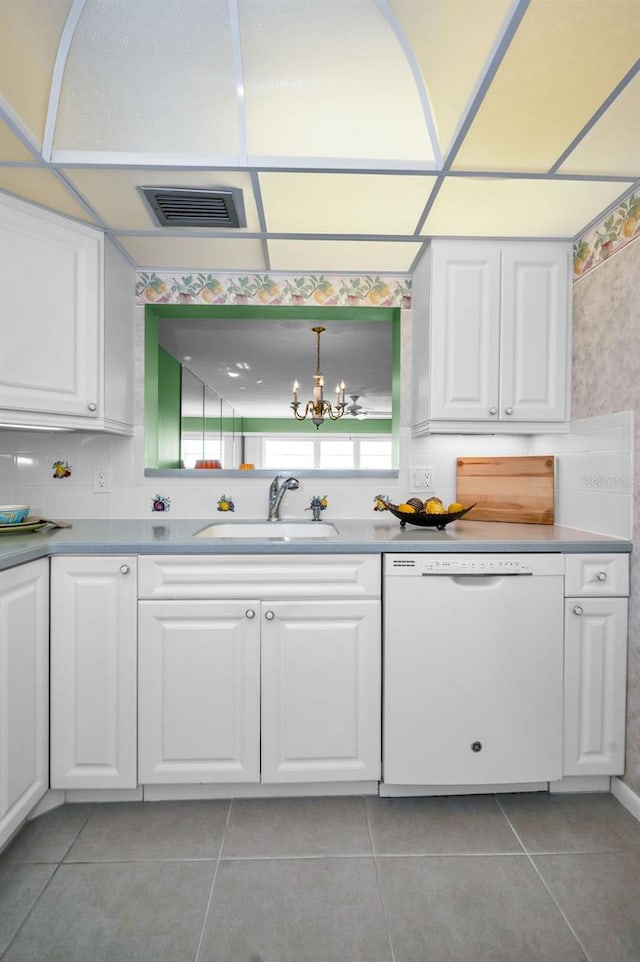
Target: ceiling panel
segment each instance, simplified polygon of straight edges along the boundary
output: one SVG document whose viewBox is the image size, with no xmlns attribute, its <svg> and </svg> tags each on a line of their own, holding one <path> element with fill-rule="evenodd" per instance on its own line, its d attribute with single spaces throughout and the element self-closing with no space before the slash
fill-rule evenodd
<svg viewBox="0 0 640 962">
<path fill-rule="evenodd" d="M 619 197 L 632 183 L 553 182 L 542 180 L 515 179 L 507 180 L 480 178 L 453 178 L 447 180 L 440 191 L 423 228 L 423 234 L 469 236 L 520 237 L 549 237 L 570 238 Z"/>
<path fill-rule="evenodd" d="M 72 0 L 0 0 L 0 92 L 32 134 L 38 144 L 42 143 L 45 126 L 53 68 L 60 38 Z"/>
<path fill-rule="evenodd" d="M 640 75 L 639 73 L 578 145 L 559 169 L 564 173 L 586 173 L 594 171 L 602 173 L 629 174 L 640 178 Z"/>
<path fill-rule="evenodd" d="M 116 235 L 118 240 L 141 269 L 171 269 L 191 271 L 265 271 L 265 261 L 261 241 L 252 239 L 216 238 L 165 237 Z"/>
<path fill-rule="evenodd" d="M 54 142 L 55 150 L 213 156 L 239 155 L 239 137 L 228 3 L 224 0 L 158 2 L 154 0 L 137 0 L 133 3 L 88 1 L 69 50 Z"/>
<path fill-rule="evenodd" d="M 240 0 L 239 5 L 245 82 L 248 154 L 255 157 L 330 158 L 389 158 L 433 162 L 434 157 L 417 88 L 402 48 L 377 6 L 372 0 L 324 0 L 321 5 L 309 0 L 276 0 L 258 5 L 254 0 Z"/>
<path fill-rule="evenodd" d="M 91 223 L 96 223 L 81 204 L 76 201 L 72 195 L 51 172 L 44 168 L 32 167 L 0 167 L 0 189 L 75 218 Z"/>
<path fill-rule="evenodd" d="M 412 234 L 431 192 L 435 179 L 433 175 L 414 176 L 362 174 L 263 173 L 259 176 L 267 229 L 273 232 L 384 234 Z"/>
<path fill-rule="evenodd" d="M 640 0 L 365 0 L 39 0 L 0 0 L 0 188 L 76 218 L 88 220 L 82 197 L 106 231 L 119 238 L 138 267 L 192 271 L 408 273 L 427 236 L 575 237 L 619 199 L 640 178 L 640 74 L 635 76 L 596 123 L 593 119 L 633 70 L 640 47 Z M 137 190 L 139 186 L 241 188 L 248 226 L 236 232 L 170 231 L 157 226 Z M 30 155 L 14 131 L 34 131 L 36 151 L 51 104 L 43 161 Z M 453 171 L 448 165 L 447 150 L 464 133 Z M 547 176 L 586 128 L 587 132 L 556 174 Z M 425 225 L 421 217 L 433 197 Z M 602 182 L 609 173 L 620 181 Z"/>
<path fill-rule="evenodd" d="M 408 272 L 420 248 L 420 243 L 400 242 L 329 240 L 291 240 L 269 239 L 268 246 L 272 270 L 280 271 L 321 272 L 333 273 L 358 271 L 367 273 Z"/>
<path fill-rule="evenodd" d="M 12 161 L 16 162 L 27 161 L 33 161 L 34 157 L 31 153 L 14 134 L 7 124 L 0 120 L 0 161 Z"/>
<path fill-rule="evenodd" d="M 640 48 L 640 21 L 638 0 L 532 0 L 455 161 L 456 169 L 481 170 L 547 171 L 555 162 L 635 62 Z"/>
<path fill-rule="evenodd" d="M 512 6 L 511 0 L 483 0 L 482 4 L 474 0 L 432 0 L 421 3 L 414 0 L 390 0 L 390 4 L 405 35 L 409 40 L 425 81 L 434 113 L 442 153 L 446 153 L 491 53 L 502 26 Z"/>
<path fill-rule="evenodd" d="M 248 230 L 257 232 L 260 227 L 250 176 L 247 172 L 211 171 L 160 170 L 152 168 L 112 168 L 106 169 L 72 168 L 64 170 L 66 175 L 83 197 L 100 216 L 106 225 L 117 230 L 162 230 L 152 217 L 138 190 L 140 186 L 223 188 L 236 187 L 242 189 Z"/>
</svg>

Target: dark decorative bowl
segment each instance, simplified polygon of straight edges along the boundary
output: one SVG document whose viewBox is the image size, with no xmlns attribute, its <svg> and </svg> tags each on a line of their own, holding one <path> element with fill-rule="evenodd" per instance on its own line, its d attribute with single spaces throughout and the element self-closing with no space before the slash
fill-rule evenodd
<svg viewBox="0 0 640 962">
<path fill-rule="evenodd" d="M 450 513 L 438 514 L 433 514 L 423 511 L 412 514 L 398 511 L 397 506 L 389 502 L 384 502 L 385 506 L 399 520 L 403 529 L 407 523 L 420 527 L 434 527 L 438 530 L 442 530 L 450 523 L 459 519 L 468 513 L 476 504 L 468 506 L 459 511 Z"/>
</svg>

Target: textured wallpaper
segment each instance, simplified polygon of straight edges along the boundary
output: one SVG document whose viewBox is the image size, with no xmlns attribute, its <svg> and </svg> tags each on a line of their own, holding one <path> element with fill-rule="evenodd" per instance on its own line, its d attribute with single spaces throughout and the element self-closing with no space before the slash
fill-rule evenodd
<svg viewBox="0 0 640 962">
<path fill-rule="evenodd" d="M 632 480 L 634 503 L 634 551 L 631 556 L 631 580 L 629 634 L 626 774 L 623 779 L 636 794 L 640 795 L 640 477 L 637 454 L 640 448 L 640 240 L 637 238 L 574 284 L 574 307 L 572 385 L 572 419 L 628 410 L 634 411 L 634 438 L 635 466 Z"/>
</svg>

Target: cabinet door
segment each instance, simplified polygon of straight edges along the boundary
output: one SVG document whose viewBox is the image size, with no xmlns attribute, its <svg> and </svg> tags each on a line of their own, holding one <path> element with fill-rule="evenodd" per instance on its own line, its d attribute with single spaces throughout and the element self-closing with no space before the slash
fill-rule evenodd
<svg viewBox="0 0 640 962">
<path fill-rule="evenodd" d="M 47 560 L 41 560 L 0 573 L 0 849 L 11 836 L 48 788 L 48 641 L 49 573 Z"/>
<path fill-rule="evenodd" d="M 431 379 L 431 419 L 497 419 L 498 411 L 499 336 L 500 314 L 500 245 L 456 242 L 438 244 L 434 242 L 432 251 L 431 350 L 429 375 Z"/>
<path fill-rule="evenodd" d="M 254 601 L 139 602 L 139 779 L 141 783 L 222 782 L 259 782 L 260 740 L 260 696 L 259 603 Z"/>
<path fill-rule="evenodd" d="M 367 780 L 380 778 L 380 678 L 381 620 L 380 602 L 373 601 L 282 603 L 262 604 L 262 782 L 306 782 Z"/>
<path fill-rule="evenodd" d="M 0 407 L 4 409 L 96 417 L 100 416 L 100 363 L 101 271 L 102 239 L 99 232 L 7 199 L 0 203 L 0 294 L 3 306 L 0 318 Z"/>
<path fill-rule="evenodd" d="M 610 775 L 624 773 L 625 712 L 628 602 L 626 598 L 604 598 L 567 598 L 565 610 L 565 668 L 564 775 Z"/>
<path fill-rule="evenodd" d="M 500 340 L 500 419 L 518 421 L 561 421 L 567 418 L 568 351 L 569 331 L 569 257 L 566 245 L 513 243 L 502 247 L 502 316 Z"/>
<path fill-rule="evenodd" d="M 130 788 L 136 786 L 136 559 L 131 557 L 93 556 L 72 558 L 53 558 L 51 564 L 51 785 L 55 788 Z"/>
</svg>

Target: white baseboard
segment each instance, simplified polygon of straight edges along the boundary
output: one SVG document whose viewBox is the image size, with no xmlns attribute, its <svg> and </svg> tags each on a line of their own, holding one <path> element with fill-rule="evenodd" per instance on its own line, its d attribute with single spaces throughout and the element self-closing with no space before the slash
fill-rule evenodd
<svg viewBox="0 0 640 962">
<path fill-rule="evenodd" d="M 65 791 L 65 800 L 68 804 L 91 802 L 118 802 L 139 801 L 143 801 L 143 790 L 140 785 L 136 788 L 132 789 L 74 789 Z"/>
<path fill-rule="evenodd" d="M 611 777 L 607 775 L 596 775 L 594 776 L 566 776 L 562 779 L 558 781 L 549 783 L 549 792 L 559 794 L 566 793 L 611 792 Z"/>
<path fill-rule="evenodd" d="M 28 821 L 65 803 L 65 794 L 62 790 L 49 789 L 46 793 L 28 815 Z"/>
<path fill-rule="evenodd" d="M 172 784 L 144 785 L 144 801 L 153 801 L 193 799 L 266 798 L 287 797 L 378 795 L 378 781 L 357 782 L 262 784 Z"/>
<path fill-rule="evenodd" d="M 611 781 L 611 792 L 614 796 L 634 817 L 640 821 L 640 798 L 626 783 L 622 782 L 620 778 L 614 777 Z"/>
</svg>

